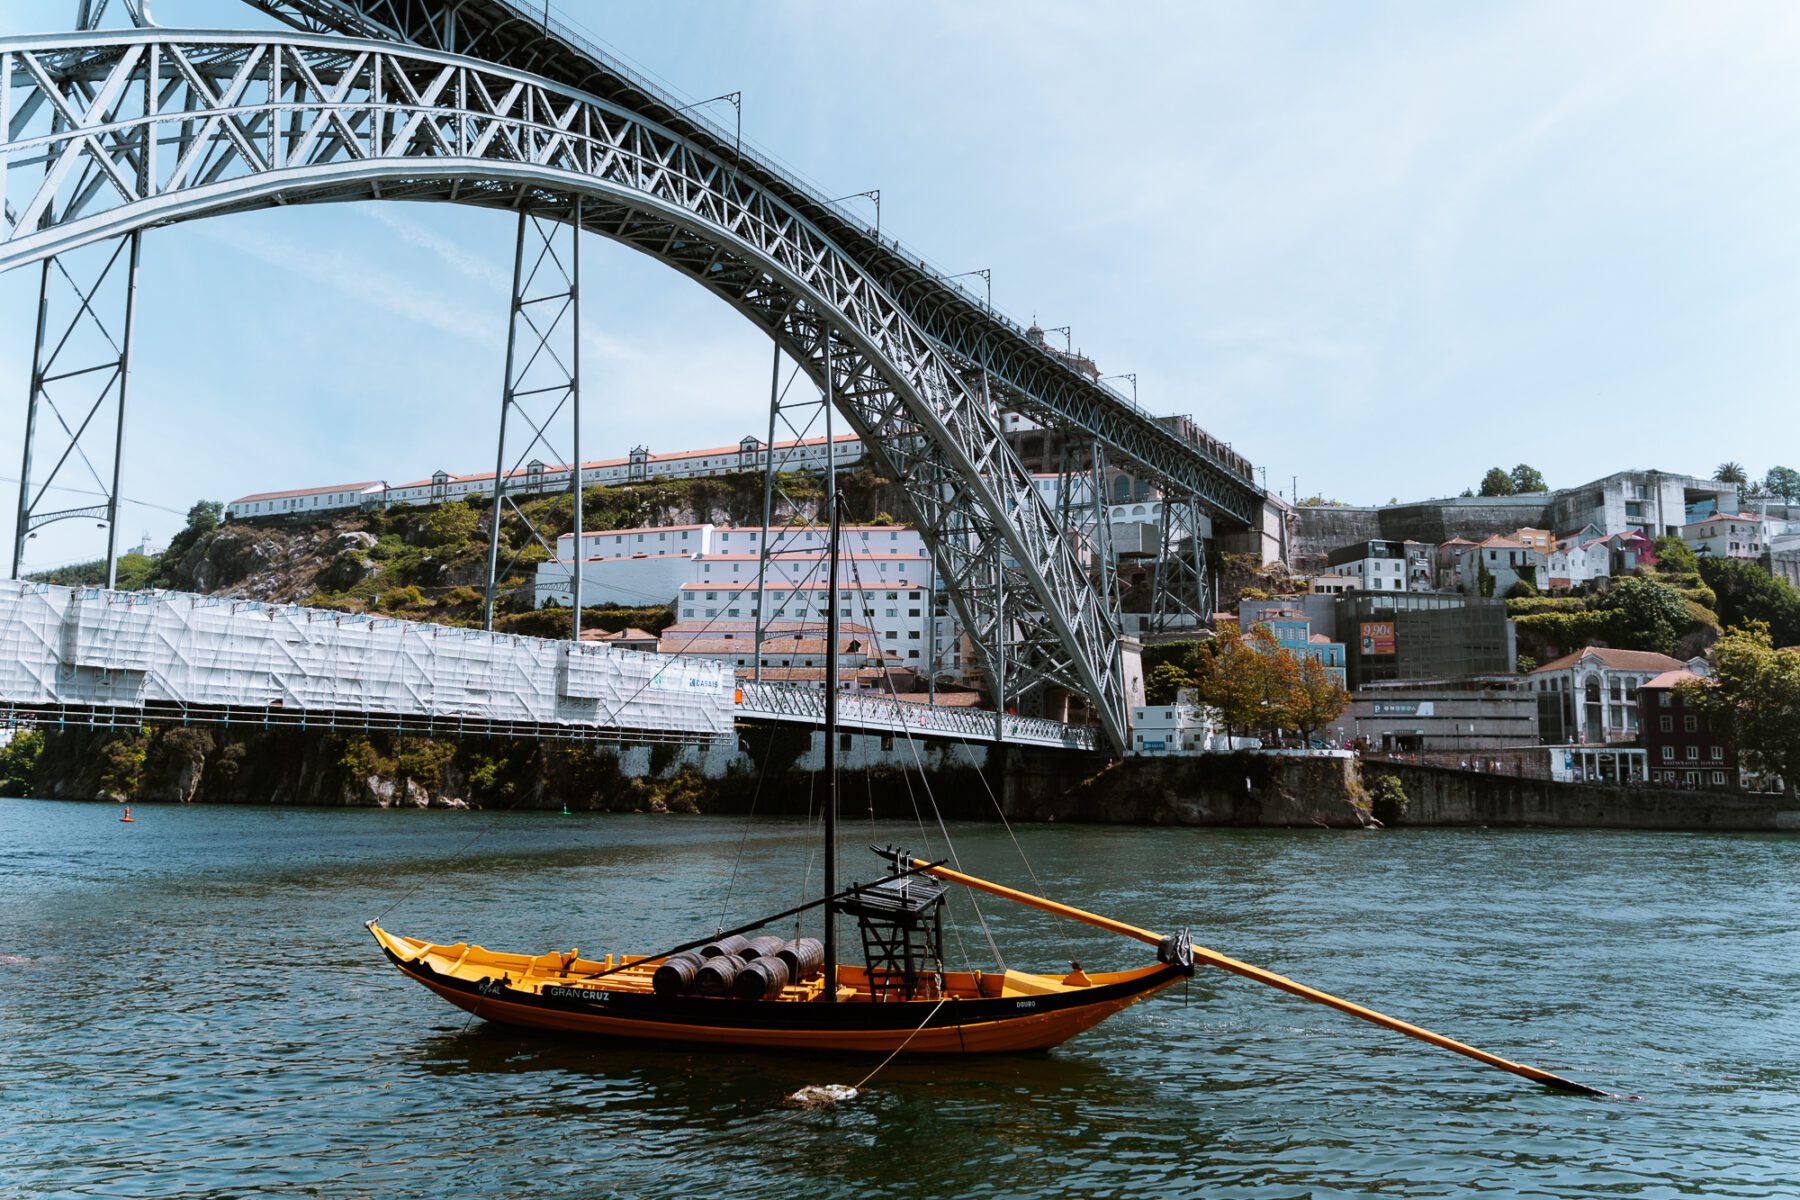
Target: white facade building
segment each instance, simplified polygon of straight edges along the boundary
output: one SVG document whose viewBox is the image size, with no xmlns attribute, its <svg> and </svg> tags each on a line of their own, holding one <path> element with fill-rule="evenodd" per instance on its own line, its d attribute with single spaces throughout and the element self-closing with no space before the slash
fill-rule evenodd
<svg viewBox="0 0 1800 1200">
<path fill-rule="evenodd" d="M 841 570 L 838 597 L 839 618 L 868 626 L 892 666 L 905 668 L 923 676 L 934 667 L 941 675 L 961 672 L 960 633 L 952 619 L 933 616 L 928 564 L 920 559 L 859 559 L 853 577 Z M 681 587 L 677 597 L 677 619 L 685 625 L 702 625 L 709 621 L 755 621 L 760 613 L 755 558 L 717 559 L 701 564 L 717 573 Z M 773 570 L 762 588 L 768 621 L 819 624 L 829 617 L 830 593 L 823 568 L 816 558 L 785 560 L 791 574 L 780 579 Z"/>
<path fill-rule="evenodd" d="M 1596 580 L 1611 577 L 1611 548 L 1604 538 L 1578 536 L 1560 539 L 1546 558 L 1545 576 L 1540 585 L 1552 591 L 1568 590 Z"/>
<path fill-rule="evenodd" d="M 1636 741 L 1640 727 L 1638 691 L 1644 684 L 1667 671 L 1687 668 L 1703 675 L 1710 671 L 1703 657 L 1686 662 L 1658 653 L 1594 647 L 1588 647 L 1541 666 L 1528 676 L 1532 690 L 1557 696 L 1561 722 L 1552 721 L 1540 706 L 1540 734 L 1554 744 L 1597 744 Z"/>
<path fill-rule="evenodd" d="M 1472 545 L 1459 545 L 1451 555 L 1453 575 L 1461 592 L 1472 595 L 1480 591 L 1480 581 L 1484 572 L 1493 579 L 1492 595 L 1502 597 L 1523 578 L 1540 589 L 1546 586 L 1549 575 L 1549 554 L 1537 546 L 1528 544 L 1516 536 L 1495 535 Z"/>
<path fill-rule="evenodd" d="M 1209 710 L 1203 706 L 1185 703 L 1155 706 L 1137 706 L 1132 709 L 1132 737 L 1131 752 L 1135 755 L 1187 755 L 1204 753 L 1213 750 L 1216 734 Z"/>
<path fill-rule="evenodd" d="M 758 574 L 762 566 L 763 529 L 700 524 L 584 533 L 582 568 L 584 605 L 675 606 L 676 620 L 685 627 L 753 622 L 759 617 Z M 961 676 L 963 660 L 961 632 L 944 596 L 935 594 L 935 569 L 917 530 L 905 526 L 855 525 L 841 528 L 840 617 L 869 626 L 893 668 L 905 668 L 920 675 Z M 769 531 L 778 544 L 762 585 L 769 622 L 822 622 L 827 616 L 828 531 L 810 528 Z M 572 603 L 568 556 L 575 542 L 571 534 L 558 540 L 559 559 L 537 565 L 536 602 L 539 607 Z"/>
<path fill-rule="evenodd" d="M 1414 541 L 1371 540 L 1343 547 L 1327 554 L 1328 574 L 1353 580 L 1354 589 L 1372 591 L 1433 591 L 1433 548 Z"/>
<path fill-rule="evenodd" d="M 1681 530 L 1681 539 L 1696 556 L 1715 559 L 1736 558 L 1755 560 L 1761 558 L 1768 544 L 1763 518 L 1752 514 L 1715 515 L 1687 524 Z"/>
</svg>

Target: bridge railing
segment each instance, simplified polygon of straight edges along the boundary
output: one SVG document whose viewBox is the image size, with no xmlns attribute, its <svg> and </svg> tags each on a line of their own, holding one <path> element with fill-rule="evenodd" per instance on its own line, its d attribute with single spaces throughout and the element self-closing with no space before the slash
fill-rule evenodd
<svg viewBox="0 0 1800 1200">
<path fill-rule="evenodd" d="M 996 740 L 996 715 L 992 710 L 911 703 L 884 696 L 839 693 L 839 726 L 856 731 L 930 737 L 949 737 L 967 741 L 1027 745 L 1089 751 L 1098 748 L 1097 730 L 1047 719 L 1007 714 L 1000 718 L 1000 733 Z M 746 681 L 740 685 L 739 718 L 781 721 L 823 725 L 825 694 L 818 689 Z"/>
</svg>

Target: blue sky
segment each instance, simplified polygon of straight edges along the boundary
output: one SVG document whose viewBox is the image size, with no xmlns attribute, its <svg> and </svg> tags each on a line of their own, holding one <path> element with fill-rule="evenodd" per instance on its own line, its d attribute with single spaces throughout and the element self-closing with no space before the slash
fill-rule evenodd
<svg viewBox="0 0 1800 1200">
<path fill-rule="evenodd" d="M 1106 373 L 1135 371 L 1146 408 L 1191 414 L 1267 469 L 1270 487 L 1367 503 L 1457 493 L 1494 464 L 1534 463 L 1557 486 L 1636 466 L 1709 473 L 1720 460 L 1800 465 L 1800 7 L 1784 3 L 1385 4 L 621 3 L 553 0 L 552 11 L 695 98 L 742 89 L 746 136 L 830 189 L 883 191 L 882 225 L 948 269 L 992 267 L 998 306 L 1073 332 Z M 490 466 L 513 230 L 503 214 L 392 203 L 249 214 L 154 231 L 146 237 L 126 495 L 168 508 L 270 488 Z M 645 258 L 594 239 L 584 247 L 588 455 L 733 442 L 765 422 L 768 344 L 719 302 Z M 36 275 L 0 276 L 0 466 L 16 471 Z M 156 18 L 169 27 L 255 23 L 233 0 L 155 0 Z M 7 33 L 67 28 L 74 0 L 12 0 L 0 18 Z M 62 562 L 98 547 L 97 531 L 64 526 L 33 545 L 33 563 Z M 124 530 L 166 536 L 180 519 L 155 507 L 131 507 Z"/>
</svg>

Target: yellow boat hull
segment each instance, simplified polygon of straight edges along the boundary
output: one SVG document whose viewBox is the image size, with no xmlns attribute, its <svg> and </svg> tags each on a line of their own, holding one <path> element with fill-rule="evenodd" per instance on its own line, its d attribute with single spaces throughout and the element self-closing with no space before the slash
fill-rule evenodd
<svg viewBox="0 0 1800 1200">
<path fill-rule="evenodd" d="M 789 988 L 780 998 L 756 1001 L 706 996 L 658 997 L 649 983 L 658 959 L 580 959 L 574 951 L 533 956 L 495 952 L 463 943 L 443 945 L 393 935 L 371 923 L 371 933 L 400 972 L 477 1018 L 517 1027 L 610 1038 L 749 1047 L 885 1054 L 904 1048 L 908 1054 L 971 1054 L 1033 1051 L 1053 1047 L 1191 974 L 1191 967 L 1163 964 L 1124 972 L 1054 977 L 1015 972 L 946 972 L 940 997 L 876 1001 L 863 968 L 839 967 L 838 1003 L 826 1002 L 818 983 Z M 625 968 L 596 980 L 584 977 L 629 963 Z"/>
</svg>

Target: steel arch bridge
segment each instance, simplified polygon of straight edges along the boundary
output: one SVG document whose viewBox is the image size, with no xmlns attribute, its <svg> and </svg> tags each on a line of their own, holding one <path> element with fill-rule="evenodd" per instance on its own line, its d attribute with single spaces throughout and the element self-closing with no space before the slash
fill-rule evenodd
<svg viewBox="0 0 1800 1200">
<path fill-rule="evenodd" d="M 639 249 L 695 279 L 757 324 L 831 396 L 887 474 L 902 482 L 950 598 L 1000 697 L 1051 684 L 1087 696 L 1112 742 L 1123 744 L 1125 707 L 1117 621 L 1024 468 L 999 433 L 1001 403 L 1077 423 L 1150 473 L 1205 493 L 1218 512 L 1246 516 L 1253 487 L 1119 402 L 1082 395 L 1077 376 L 1038 349 L 1001 346 L 1005 329 L 956 289 L 895 278 L 893 264 L 829 232 L 740 155 L 631 108 L 524 70 L 401 43 L 297 32 L 198 32 L 146 28 L 0 40 L 0 178 L 4 199 L 0 271 L 164 223 L 280 204 L 377 199 L 449 201 L 548 215 Z"/>
</svg>

